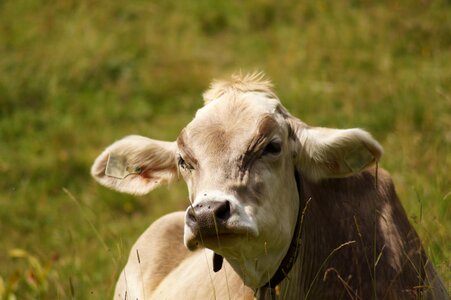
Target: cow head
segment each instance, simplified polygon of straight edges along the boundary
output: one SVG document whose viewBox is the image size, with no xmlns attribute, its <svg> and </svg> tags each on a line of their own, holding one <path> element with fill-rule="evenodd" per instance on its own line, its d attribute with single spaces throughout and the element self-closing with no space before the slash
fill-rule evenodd
<svg viewBox="0 0 451 300">
<path fill-rule="evenodd" d="M 290 115 L 272 91 L 269 83 L 256 74 L 242 77 L 236 76 L 230 81 L 214 82 L 211 87 L 204 95 L 205 105 L 198 110 L 194 118 L 181 132 L 175 142 L 162 142 L 139 136 L 129 136 L 112 144 L 96 160 L 92 168 L 92 174 L 101 184 L 119 191 L 134 194 L 145 194 L 164 182 L 169 182 L 182 176 L 188 185 L 190 203 L 186 211 L 184 243 L 191 250 L 201 247 L 207 247 L 226 258 L 243 279 L 248 286 L 256 288 L 267 282 L 278 268 L 289 247 L 298 215 L 299 198 L 295 176 L 295 171 L 314 182 L 327 178 L 348 176 L 359 172 L 380 159 L 383 149 L 368 133 L 360 129 L 349 129 L 345 130 L 311 127 Z"/>
</svg>

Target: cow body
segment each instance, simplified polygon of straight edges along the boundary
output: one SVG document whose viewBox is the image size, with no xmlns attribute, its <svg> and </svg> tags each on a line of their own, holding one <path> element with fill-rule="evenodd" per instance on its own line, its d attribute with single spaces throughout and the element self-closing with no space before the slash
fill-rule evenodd
<svg viewBox="0 0 451 300">
<path fill-rule="evenodd" d="M 185 213 L 169 214 L 151 225 L 135 244 L 118 282 L 115 293 L 116 299 L 252 299 L 255 295 L 259 298 L 304 299 L 449 299 L 447 292 L 423 250 L 422 246 L 399 201 L 388 173 L 374 167 L 382 155 L 382 146 L 362 129 L 334 129 L 309 126 L 289 114 L 274 94 L 269 83 L 258 76 L 252 75 L 214 83 L 204 95 L 205 105 L 182 131 L 176 142 L 157 141 L 138 136 L 129 136 L 111 145 L 97 159 L 92 168 L 92 174 L 101 184 L 123 192 L 143 195 L 165 181 L 171 182 L 180 174 L 188 185 L 190 204 Z"/>
<path fill-rule="evenodd" d="M 374 169 L 352 177 L 328 180 L 319 184 L 303 181 L 304 201 L 301 205 L 305 214 L 301 236 L 301 247 L 299 257 L 291 272 L 282 283 L 278 292 L 279 299 L 366 299 L 447 299 L 447 291 L 424 252 L 419 238 L 409 221 L 397 197 L 389 174 L 381 168 L 378 172 Z M 115 299 L 123 299 L 127 292 L 129 299 L 253 299 L 255 290 L 248 288 L 227 262 L 221 271 L 216 273 L 212 271 L 213 252 L 207 249 L 199 249 L 193 252 L 187 250 L 183 243 L 184 212 L 177 212 L 162 217 L 149 227 L 132 248 L 127 266 L 122 272 L 115 291 Z"/>
</svg>

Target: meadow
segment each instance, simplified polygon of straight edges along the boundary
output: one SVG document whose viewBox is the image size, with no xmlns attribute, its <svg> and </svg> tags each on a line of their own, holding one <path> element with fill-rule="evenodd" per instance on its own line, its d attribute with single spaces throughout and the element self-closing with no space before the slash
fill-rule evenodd
<svg viewBox="0 0 451 300">
<path fill-rule="evenodd" d="M 232 72 L 262 70 L 274 83 L 277 94 L 290 112 L 311 125 L 342 128 L 361 127 L 371 132 L 385 148 L 385 154 L 380 165 L 392 174 L 400 197 L 409 217 L 422 239 L 425 248 L 449 289 L 451 285 L 451 4 L 449 0 L 318 1 L 212 1 L 158 0 L 152 1 L 62 0 L 58 1 L 30 0 L 0 1 L 0 299 L 111 299 L 116 279 L 133 243 L 149 224 L 167 212 L 186 209 L 188 202 L 184 182 L 161 188 L 144 197 L 135 197 L 110 191 L 94 182 L 89 173 L 92 162 L 106 146 L 126 135 L 139 134 L 157 139 L 174 140 L 202 104 L 201 95 L 213 78 L 228 77 Z"/>
</svg>

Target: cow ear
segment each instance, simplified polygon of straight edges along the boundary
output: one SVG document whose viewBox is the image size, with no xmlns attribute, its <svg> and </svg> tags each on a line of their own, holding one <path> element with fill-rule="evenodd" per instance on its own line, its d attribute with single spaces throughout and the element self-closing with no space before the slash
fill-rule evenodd
<svg viewBox="0 0 451 300">
<path fill-rule="evenodd" d="M 177 178 L 177 170 L 176 155 L 177 147 L 175 142 L 166 142 L 153 140 L 145 137 L 136 136 L 128 136 L 114 143 L 105 149 L 95 161 L 91 169 L 92 176 L 101 184 L 115 190 L 126 193 L 140 195 L 146 194 L 158 186 L 165 182 L 170 182 Z"/>
<path fill-rule="evenodd" d="M 327 178 L 344 177 L 358 173 L 378 162 L 383 154 L 383 150 L 380 144 L 367 132 L 361 129 L 356 128 L 348 129 L 338 129 L 315 127 L 310 127 L 295 118 L 291 118 L 289 122 L 295 138 L 294 152 L 296 153 L 296 164 L 306 176 L 315 181 Z"/>
</svg>

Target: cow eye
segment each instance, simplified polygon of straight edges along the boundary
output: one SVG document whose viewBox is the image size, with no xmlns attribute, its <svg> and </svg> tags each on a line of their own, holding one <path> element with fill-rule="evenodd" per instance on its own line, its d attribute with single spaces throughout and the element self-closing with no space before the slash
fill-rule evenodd
<svg viewBox="0 0 451 300">
<path fill-rule="evenodd" d="M 185 170 L 189 170 L 187 171 L 193 170 L 193 167 L 188 163 L 179 155 L 177 159 L 178 165 L 180 169 Z"/>
<path fill-rule="evenodd" d="M 271 142 L 267 144 L 262 153 L 262 156 L 269 155 L 276 155 L 280 153 L 281 151 L 281 142 L 277 141 L 271 141 Z"/>
</svg>

